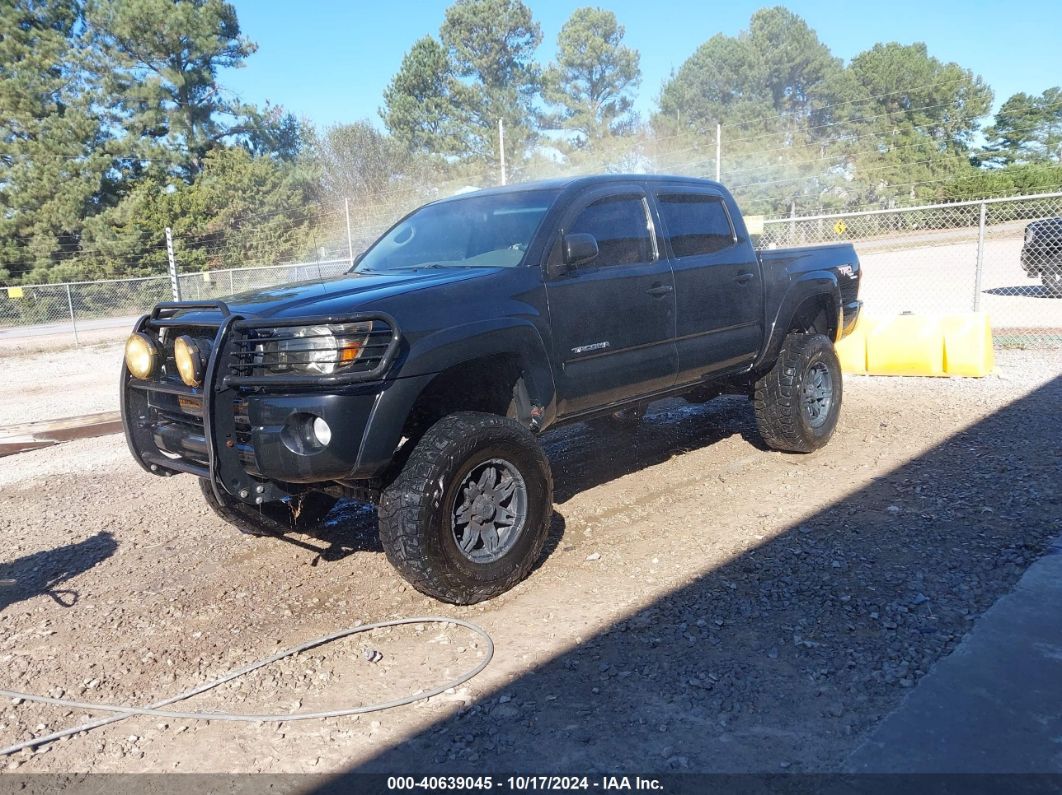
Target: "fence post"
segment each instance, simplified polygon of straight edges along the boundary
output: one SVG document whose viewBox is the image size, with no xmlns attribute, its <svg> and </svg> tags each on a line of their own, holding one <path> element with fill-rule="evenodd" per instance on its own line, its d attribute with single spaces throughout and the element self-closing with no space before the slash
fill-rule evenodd
<svg viewBox="0 0 1062 795">
<path fill-rule="evenodd" d="M 68 303 L 68 307 L 70 316 L 76 345 L 80 345 L 75 315 L 72 300 L 71 287 L 69 283 L 66 286 L 66 295 Z"/>
<path fill-rule="evenodd" d="M 349 259 L 351 269 L 354 265 L 354 256 L 349 205 L 349 198 L 344 197 L 344 205 Z"/>
<path fill-rule="evenodd" d="M 980 205 L 980 210 L 975 275 L 973 303 L 973 312 L 979 311 L 983 271 L 985 238 L 986 218 L 986 202 L 982 201 Z"/>
<path fill-rule="evenodd" d="M 229 269 L 229 275 L 230 287 L 229 294 L 231 295 L 235 294 L 233 269 Z"/>
<path fill-rule="evenodd" d="M 722 151 L 721 142 L 721 123 L 717 123 L 716 128 L 716 139 L 715 162 L 715 182 L 721 182 L 721 155 Z"/>
<path fill-rule="evenodd" d="M 166 243 L 172 296 L 174 301 L 181 301 L 181 291 L 173 245 L 171 228 L 167 226 L 165 230 Z"/>
</svg>

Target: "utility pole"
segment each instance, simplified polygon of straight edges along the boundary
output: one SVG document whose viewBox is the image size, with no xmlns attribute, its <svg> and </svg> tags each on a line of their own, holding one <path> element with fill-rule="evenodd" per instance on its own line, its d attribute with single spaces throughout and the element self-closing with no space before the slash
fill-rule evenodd
<svg viewBox="0 0 1062 795">
<path fill-rule="evenodd" d="M 507 184 L 506 164 L 505 157 L 504 134 L 504 123 L 503 119 L 499 118 L 498 123 L 499 150 L 500 156 L 500 181 L 502 186 Z"/>
<path fill-rule="evenodd" d="M 174 301 L 181 301 L 181 293 L 180 284 L 177 271 L 177 265 L 174 252 L 171 227 L 165 227 L 165 235 L 172 295 Z"/>
<path fill-rule="evenodd" d="M 715 179 L 717 182 L 721 181 L 721 123 L 717 123 L 716 128 L 716 145 L 715 168 Z"/>
<path fill-rule="evenodd" d="M 353 268 L 354 264 L 354 256 L 349 205 L 349 198 L 344 197 L 344 206 L 346 222 L 346 228 L 348 243 L 348 252 L 350 263 L 350 267 Z"/>
</svg>

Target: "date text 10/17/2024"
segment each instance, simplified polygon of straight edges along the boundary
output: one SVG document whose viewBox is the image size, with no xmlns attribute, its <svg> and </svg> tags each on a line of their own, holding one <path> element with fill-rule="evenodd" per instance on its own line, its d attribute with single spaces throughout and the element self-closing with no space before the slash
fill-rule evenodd
<svg viewBox="0 0 1062 795">
<path fill-rule="evenodd" d="M 432 791 L 475 790 L 485 791 L 494 790 L 515 792 L 532 791 L 588 791 L 592 790 L 607 791 L 661 791 L 664 785 L 659 779 L 636 776 L 604 776 L 600 777 L 578 776 L 545 776 L 521 775 L 504 777 L 484 776 L 390 776 L 387 780 L 387 790 L 392 791 Z"/>
</svg>

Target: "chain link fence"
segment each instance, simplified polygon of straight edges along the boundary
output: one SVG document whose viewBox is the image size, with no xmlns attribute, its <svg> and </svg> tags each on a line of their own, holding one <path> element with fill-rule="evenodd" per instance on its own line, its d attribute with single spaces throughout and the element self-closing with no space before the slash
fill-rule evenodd
<svg viewBox="0 0 1062 795">
<path fill-rule="evenodd" d="M 759 244 L 764 248 L 840 242 L 854 242 L 864 270 L 861 292 L 868 314 L 908 313 L 931 314 L 984 311 L 990 316 L 998 347 L 1062 348 L 1062 193 L 1035 196 L 768 220 Z M 104 329 L 124 329 L 156 302 L 173 299 L 169 275 L 115 280 L 0 288 L 0 336 L 28 337 L 66 335 L 77 342 L 96 339 Z M 213 299 L 286 283 L 337 276 L 350 267 L 350 252 L 361 252 L 387 220 L 356 215 L 351 228 L 333 214 L 327 225 L 319 222 L 318 260 L 249 267 L 220 267 L 181 273 L 177 280 L 183 300 Z M 211 251 L 211 264 L 234 265 L 240 262 L 236 253 Z M 177 261 L 188 261 L 192 249 L 177 239 Z"/>
<path fill-rule="evenodd" d="M 0 332 L 22 339 L 38 336 L 68 335 L 75 343 L 95 339 L 99 332 L 114 328 L 126 329 L 135 318 L 159 302 L 173 300 L 173 286 L 169 275 L 89 282 L 80 282 L 0 288 Z M 334 277 L 351 267 L 350 259 L 331 260 L 245 268 L 211 270 L 178 274 L 180 298 L 184 300 L 218 299 L 244 292 L 300 281 Z"/>
<path fill-rule="evenodd" d="M 863 268 L 861 295 L 868 313 L 882 315 L 903 313 L 938 314 L 980 311 L 989 314 L 997 347 L 1062 348 L 1062 193 L 1000 199 L 770 220 L 765 222 L 760 244 L 763 248 L 853 242 Z"/>
</svg>

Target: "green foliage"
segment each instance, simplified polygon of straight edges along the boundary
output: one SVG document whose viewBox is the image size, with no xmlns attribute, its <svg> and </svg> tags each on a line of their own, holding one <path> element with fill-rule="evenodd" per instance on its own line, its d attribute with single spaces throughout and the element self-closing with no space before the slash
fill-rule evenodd
<svg viewBox="0 0 1062 795">
<path fill-rule="evenodd" d="M 748 30 L 732 38 L 717 34 L 703 44 L 664 87 L 654 125 L 663 135 L 690 131 L 701 138 L 707 150 L 713 144 L 715 123 L 721 122 L 724 129 L 723 176 L 747 206 L 775 214 L 920 200 L 937 194 L 942 183 L 969 175 L 972 143 L 992 100 L 991 90 L 973 72 L 930 56 L 925 45 L 878 44 L 855 57 L 847 67 L 834 56 L 800 17 L 778 6 L 755 12 Z"/>
<path fill-rule="evenodd" d="M 431 36 L 425 36 L 416 42 L 404 57 L 399 71 L 392 79 L 384 93 L 384 106 L 380 114 L 390 135 L 409 151 L 432 155 L 450 155 L 459 153 L 462 149 L 461 134 L 463 122 L 457 100 L 459 88 L 447 50 Z"/>
<path fill-rule="evenodd" d="M 217 75 L 221 69 L 241 66 L 257 46 L 242 37 L 234 6 L 221 0 L 89 0 L 87 16 L 93 39 L 97 76 L 111 100 L 115 119 L 142 148 L 141 156 L 160 167 L 191 179 L 202 169 L 207 153 L 229 137 L 247 133 L 254 126 L 245 119 L 248 109 L 218 90 Z"/>
<path fill-rule="evenodd" d="M 557 59 L 544 74 L 543 93 L 545 100 L 561 108 L 560 112 L 547 118 L 547 126 L 578 133 L 582 144 L 593 144 L 609 136 L 629 131 L 635 121 L 630 114 L 633 101 L 632 93 L 640 81 L 639 53 L 622 43 L 625 30 L 618 22 L 614 13 L 599 8 L 583 7 L 574 11 L 559 33 L 557 41 Z"/>
<path fill-rule="evenodd" d="M 416 39 L 384 92 L 380 114 L 386 133 L 363 120 L 319 131 L 276 106 L 251 107 L 223 89 L 224 71 L 241 66 L 257 47 L 242 35 L 234 6 L 223 0 L 0 0 L 0 283 L 157 274 L 166 271 L 165 227 L 172 227 L 182 271 L 347 256 L 344 204 L 348 200 L 356 246 L 419 202 L 497 180 L 499 119 L 504 122 L 508 172 L 518 178 L 594 172 L 659 171 L 714 176 L 717 122 L 722 124 L 722 176 L 748 212 L 779 214 L 1054 190 L 1062 186 L 1062 88 L 1008 98 L 984 134 L 985 148 L 975 150 L 993 95 L 979 75 L 931 56 L 925 44 L 879 43 L 843 64 L 800 17 L 784 7 L 761 8 L 737 36 L 712 35 L 682 64 L 660 90 L 659 112 L 642 125 L 631 110 L 640 78 L 639 53 L 624 43 L 624 28 L 613 12 L 592 6 L 575 9 L 558 34 L 555 61 L 543 69 L 534 58 L 542 32 L 523 0 L 454 0 L 437 35 Z M 131 305 L 145 298 L 130 287 Z"/>
<path fill-rule="evenodd" d="M 282 108 L 268 105 L 261 110 L 227 99 L 217 82 L 219 71 L 240 65 L 255 47 L 241 36 L 234 8 L 220 0 L 6 0 L 0 4 L 0 279 L 30 282 L 155 273 L 165 270 L 163 231 L 167 225 L 211 243 L 186 264 L 235 260 L 236 253 L 261 260 L 304 249 L 305 230 L 295 223 L 287 233 L 267 225 L 251 240 L 239 213 L 272 209 L 277 220 L 304 211 L 317 192 L 316 174 L 300 155 L 308 130 Z"/>
<path fill-rule="evenodd" d="M 458 0 L 447 9 L 440 35 L 443 44 L 447 48 L 455 75 L 462 80 L 455 85 L 454 97 L 462 116 L 461 154 L 467 157 L 495 162 L 499 160 L 497 127 L 499 119 L 504 122 L 506 153 L 509 162 L 515 169 L 527 154 L 536 137 L 534 102 L 541 85 L 541 70 L 534 60 L 534 54 L 542 38 L 541 30 L 528 7 L 520 0 Z"/>
<path fill-rule="evenodd" d="M 939 201 L 954 201 L 991 196 L 1024 195 L 1058 191 L 1062 183 L 1062 165 L 1055 163 L 1040 162 L 1014 165 L 1001 168 L 971 169 L 955 180 L 941 186 L 934 198 Z"/>
<path fill-rule="evenodd" d="M 79 77 L 76 32 L 81 16 L 74 0 L 9 0 L 0 5 L 0 268 L 16 276 L 44 267 L 76 245 L 84 216 L 91 212 L 101 190 L 107 186 L 112 159 L 107 153 L 108 136 L 92 111 L 92 96 Z"/>
<path fill-rule="evenodd" d="M 1037 97 L 1021 92 L 1007 99 L 995 116 L 995 124 L 984 133 L 988 143 L 984 159 L 998 163 L 1062 161 L 1062 89 L 1056 86 L 1048 89 Z"/>
</svg>

